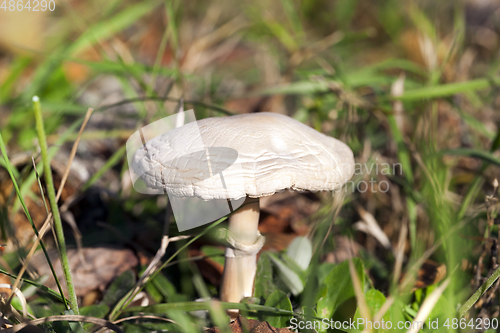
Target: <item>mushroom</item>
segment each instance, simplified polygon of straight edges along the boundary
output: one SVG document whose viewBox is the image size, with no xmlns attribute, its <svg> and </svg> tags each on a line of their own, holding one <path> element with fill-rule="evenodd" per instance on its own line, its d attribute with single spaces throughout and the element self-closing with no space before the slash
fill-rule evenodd
<svg viewBox="0 0 500 333">
<path fill-rule="evenodd" d="M 354 160 L 352 151 L 346 144 L 334 138 L 327 136 L 288 116 L 272 113 L 255 113 L 232 116 L 199 120 L 169 131 L 146 142 L 144 149 L 139 149 L 134 156 L 132 167 L 148 187 L 166 190 L 170 197 L 196 197 L 203 200 L 216 200 L 229 202 L 232 213 L 229 218 L 225 266 L 222 281 L 220 297 L 222 301 L 239 302 L 244 298 L 252 296 L 256 269 L 256 257 L 266 239 L 258 232 L 259 214 L 259 198 L 287 189 L 303 191 L 338 191 L 354 174 Z M 205 148 L 205 154 L 197 154 L 187 148 L 200 138 Z M 228 150 L 230 157 L 226 158 L 220 152 L 221 147 Z M 219 147 L 218 154 L 211 154 L 209 149 Z"/>
</svg>

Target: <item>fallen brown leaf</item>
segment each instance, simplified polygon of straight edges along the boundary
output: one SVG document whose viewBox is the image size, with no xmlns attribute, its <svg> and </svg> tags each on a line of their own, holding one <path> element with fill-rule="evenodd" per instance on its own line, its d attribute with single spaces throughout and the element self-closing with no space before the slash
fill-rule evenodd
<svg viewBox="0 0 500 333">
<path fill-rule="evenodd" d="M 68 257 L 77 296 L 84 296 L 91 291 L 95 290 L 104 291 L 108 284 L 114 280 L 119 275 L 129 269 L 133 269 L 138 263 L 138 259 L 132 251 L 124 248 L 96 247 L 92 248 L 83 248 L 82 253 L 86 263 L 83 263 L 76 249 L 68 249 Z M 45 275 L 50 276 L 45 285 L 53 289 L 57 287 L 51 273 L 43 253 L 40 251 L 34 255 L 30 263 L 40 275 Z M 49 255 L 56 271 L 58 277 L 62 284 L 63 289 L 66 289 L 62 271 L 58 254 L 54 249 L 50 249 Z"/>
</svg>

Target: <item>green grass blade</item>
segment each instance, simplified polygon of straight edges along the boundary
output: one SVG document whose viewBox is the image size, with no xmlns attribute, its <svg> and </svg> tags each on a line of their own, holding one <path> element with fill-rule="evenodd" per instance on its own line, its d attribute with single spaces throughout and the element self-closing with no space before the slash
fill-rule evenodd
<svg viewBox="0 0 500 333">
<path fill-rule="evenodd" d="M 74 55 L 95 44 L 112 36 L 118 32 L 131 25 L 145 15 L 149 13 L 162 2 L 161 0 L 149 0 L 151 1 L 139 2 L 139 3 L 128 7 L 108 20 L 101 21 L 90 28 L 75 41 L 71 45 L 69 49 L 69 54 Z"/>
<path fill-rule="evenodd" d="M 209 310 L 213 306 L 212 302 L 179 302 L 177 303 L 165 303 L 142 307 L 133 307 L 127 308 L 123 311 L 130 312 L 162 313 L 172 310 L 189 311 Z M 303 314 L 293 313 L 295 312 L 280 309 L 272 307 L 254 304 L 243 303 L 239 303 L 219 302 L 220 306 L 224 309 L 234 309 L 250 311 L 267 312 L 279 316 L 303 316 Z"/>
<path fill-rule="evenodd" d="M 484 181 L 482 175 L 488 166 L 488 162 L 484 162 L 480 169 L 479 175 L 474 178 L 465 195 L 457 215 L 457 220 L 459 221 L 463 219 L 468 208 L 473 201 L 482 185 Z M 498 130 L 496 136 L 491 145 L 489 152 L 492 153 L 496 151 L 500 146 L 500 130 Z"/>
<path fill-rule="evenodd" d="M 500 166 L 500 158 L 496 157 L 491 153 L 476 149 L 464 148 L 460 148 L 456 149 L 443 150 L 440 153 L 448 155 L 456 155 L 472 157 L 482 159 L 482 160 L 495 165 Z"/>
<path fill-rule="evenodd" d="M 285 13 L 293 29 L 295 34 L 297 37 L 297 39 L 302 40 L 304 33 L 303 27 L 299 16 L 295 7 L 294 1 L 290 0 L 281 0 L 282 5 Z"/>
<path fill-rule="evenodd" d="M 223 311 L 222 307 L 220 307 L 218 302 L 212 302 L 212 306 L 208 310 L 213 323 L 218 326 L 222 333 L 232 333 L 228 326 L 228 318 L 227 314 Z M 193 267 L 193 265 L 190 265 L 193 273 L 193 282 L 198 292 L 202 297 L 206 299 L 210 299 L 210 294 L 206 285 L 197 267 Z"/>
<path fill-rule="evenodd" d="M 126 150 L 126 146 L 124 145 L 110 157 L 102 167 L 82 186 L 82 191 L 86 190 L 101 177 L 108 170 L 114 166 L 122 159 L 125 154 Z"/>
<path fill-rule="evenodd" d="M 57 141 L 54 146 L 50 147 L 49 155 L 49 159 L 52 159 L 58 151 L 61 145 L 66 142 L 74 130 L 83 122 L 83 118 L 77 120 L 61 135 L 59 137 Z M 21 196 L 25 197 L 31 192 L 31 188 L 36 179 L 35 171 L 33 169 L 26 179 L 21 185 L 20 188 Z M 16 201 L 13 207 L 12 212 L 17 212 L 18 208 L 19 210 L 20 201 Z M 42 161 L 37 166 L 40 177 L 43 173 Z"/>
<path fill-rule="evenodd" d="M 29 65 L 32 59 L 28 57 L 22 57 L 15 60 L 15 61 L 11 66 L 10 74 L 1 84 L 2 88 L 0 91 L 0 103 L 1 103 L 8 99 L 12 92 L 14 85 L 16 81 L 23 72 L 25 68 Z"/>
<path fill-rule="evenodd" d="M 47 144 L 41 109 L 39 99 L 36 95 L 33 99 L 33 106 L 36 123 L 36 127 L 39 141 L 44 169 L 44 173 L 48 197 L 53 217 L 56 236 L 59 247 L 61 262 L 69 296 L 70 306 L 75 314 L 79 314 L 77 298 L 70 270 L 63 230 L 62 223 L 56 197 L 49 157 L 47 151 Z"/>
<path fill-rule="evenodd" d="M 96 61 L 91 61 L 80 59 L 69 58 L 68 61 L 78 63 L 86 66 L 92 70 L 99 73 L 105 73 L 128 76 L 130 75 L 130 71 L 131 69 L 137 72 L 146 73 L 153 73 L 156 75 L 163 75 L 176 78 L 179 73 L 175 68 L 155 67 L 147 66 L 139 63 L 127 64 L 126 66 L 122 63 L 117 61 L 103 60 L 98 62 Z"/>
<path fill-rule="evenodd" d="M 17 181 L 12 170 L 13 169 L 8 158 L 6 147 L 4 143 L 2 135 L 0 130 L 0 149 L 3 156 L 4 161 L 6 169 L 9 174 L 14 186 L 15 191 L 25 214 L 33 229 L 36 236 L 39 237 L 39 234 L 33 221 L 18 185 Z M 55 280 L 59 290 L 61 296 L 61 300 L 63 301 L 66 308 L 68 307 L 62 288 L 58 279 L 51 261 L 45 246 L 41 238 L 40 240 L 40 244 L 50 268 L 52 274 Z"/>
<path fill-rule="evenodd" d="M 27 279 L 21 278 L 21 281 L 27 284 L 31 285 L 48 294 L 52 297 L 61 302 L 66 304 L 68 301 L 63 296 L 63 295 L 41 284 L 31 280 Z M 17 275 L 11 274 L 4 270 L 0 268 L 0 273 L 10 277 L 14 279 L 17 279 Z"/>
<path fill-rule="evenodd" d="M 500 276 L 500 268 L 499 266 L 493 273 L 479 288 L 460 308 L 458 312 L 460 317 L 463 317 L 469 310 L 480 298 L 497 280 Z"/>
<path fill-rule="evenodd" d="M 396 97 L 392 98 L 406 101 L 415 100 L 424 100 L 441 97 L 445 97 L 460 93 L 464 93 L 468 91 L 485 89 L 491 86 L 499 85 L 500 81 L 500 78 L 492 78 L 490 79 L 480 79 L 472 80 L 465 82 L 454 83 L 437 86 L 431 86 L 412 90 L 408 90 L 400 96 Z"/>
</svg>

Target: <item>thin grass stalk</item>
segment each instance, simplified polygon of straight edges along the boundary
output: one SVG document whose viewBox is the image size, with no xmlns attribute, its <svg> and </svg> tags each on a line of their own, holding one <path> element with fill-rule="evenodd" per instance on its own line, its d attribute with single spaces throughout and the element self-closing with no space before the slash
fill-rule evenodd
<svg viewBox="0 0 500 333">
<path fill-rule="evenodd" d="M 28 266 L 29 260 L 30 260 L 42 239 L 45 233 L 49 228 L 52 217 L 52 212 L 49 212 L 46 204 L 44 199 L 44 205 L 47 211 L 47 216 L 45 221 L 41 229 L 40 229 L 38 237 L 35 240 L 30 251 L 26 257 L 24 264 L 19 273 L 13 286 L 13 289 L 16 289 L 20 282 L 22 277 Z M 72 162 L 76 154 L 76 151 L 82 134 L 94 109 L 89 108 L 85 117 L 77 138 L 74 144 L 65 170 L 56 196 L 56 201 L 59 200 L 69 174 Z M 44 198 L 42 186 L 39 179 L 40 178 L 36 169 L 36 165 L 33 158 L 33 163 L 42 196 Z M 61 289 L 61 295 L 65 305 L 67 309 L 66 299 L 65 299 Z M 12 299 L 12 295 L 9 299 L 9 303 Z"/>
<path fill-rule="evenodd" d="M 416 317 L 414 319 L 414 323 L 425 322 L 429 317 L 429 316 L 439 300 L 444 291 L 445 291 L 451 280 L 451 278 L 448 278 L 438 287 L 429 295 L 426 297 L 419 310 Z M 418 333 L 422 327 L 418 327 L 418 325 L 413 325 L 406 333 Z"/>
<path fill-rule="evenodd" d="M 56 233 L 57 242 L 59 245 L 61 263 L 68 291 L 70 307 L 77 316 L 79 314 L 77 298 L 71 274 L 64 235 L 59 209 L 57 203 L 50 163 L 50 159 L 48 158 L 46 138 L 40 104 L 38 96 L 33 96 L 33 106 L 36 124 L 36 128 L 38 135 L 44 169 L 44 173 L 48 197 L 54 221 L 54 226 Z"/>
<path fill-rule="evenodd" d="M 460 317 L 463 317 L 469 310 L 486 292 L 497 280 L 500 276 L 500 267 L 493 272 L 493 273 L 478 289 L 460 308 L 458 312 Z"/>
<path fill-rule="evenodd" d="M 19 332 L 25 328 L 29 325 L 35 326 L 51 322 L 86 322 L 105 327 L 115 332 L 119 333 L 123 332 L 118 326 L 104 319 L 89 316 L 77 315 L 54 315 L 56 316 L 51 316 L 32 320 L 28 322 L 22 323 L 10 328 L 3 330 L 6 333 L 12 333 Z"/>
<path fill-rule="evenodd" d="M 349 258 L 349 270 L 351 277 L 352 283 L 356 298 L 358 307 L 361 317 L 366 319 L 366 320 L 371 322 L 372 319 L 370 311 L 365 299 L 360 280 L 351 258 Z M 366 325 L 362 333 L 373 333 L 373 330 Z"/>
<path fill-rule="evenodd" d="M 60 294 L 53 290 L 41 284 L 31 280 L 22 278 L 21 279 L 22 282 L 32 286 L 47 294 L 51 297 L 58 301 L 63 302 L 63 298 Z M 17 276 L 4 270 L 0 268 L 0 274 L 2 274 L 14 279 L 18 277 Z"/>
<path fill-rule="evenodd" d="M 15 190 L 24 212 L 34 231 L 35 235 L 39 238 L 39 234 L 29 212 L 25 203 L 22 196 L 21 191 L 18 185 L 8 158 L 6 148 L 0 131 L 0 149 L 4 158 L 6 168 L 11 178 Z M 68 305 L 66 302 L 63 291 L 52 264 L 44 243 L 40 239 L 40 244 L 50 268 L 52 274 L 54 278 L 66 309 Z"/>
</svg>

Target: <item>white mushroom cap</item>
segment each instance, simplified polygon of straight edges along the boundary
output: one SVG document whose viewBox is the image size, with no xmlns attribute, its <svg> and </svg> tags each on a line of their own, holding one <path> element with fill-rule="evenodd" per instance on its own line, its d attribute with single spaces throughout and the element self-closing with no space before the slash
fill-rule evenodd
<svg viewBox="0 0 500 333">
<path fill-rule="evenodd" d="M 280 114 L 270 113 L 255 113 L 227 117 L 209 118 L 187 124 L 169 131 L 148 141 L 145 146 L 135 153 L 132 164 L 135 173 L 139 174 L 147 186 L 156 189 L 164 189 L 170 194 L 181 197 L 197 197 L 204 200 L 221 199 L 238 199 L 246 196 L 255 197 L 267 196 L 286 189 L 318 191 L 327 190 L 337 190 L 352 177 L 354 170 L 354 158 L 351 149 L 341 141 L 323 134 L 294 119 Z M 209 149 L 193 148 L 200 139 L 200 135 L 204 146 Z"/>
</svg>

